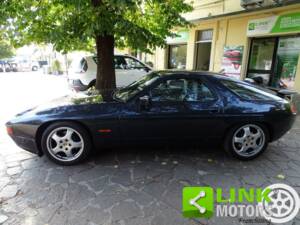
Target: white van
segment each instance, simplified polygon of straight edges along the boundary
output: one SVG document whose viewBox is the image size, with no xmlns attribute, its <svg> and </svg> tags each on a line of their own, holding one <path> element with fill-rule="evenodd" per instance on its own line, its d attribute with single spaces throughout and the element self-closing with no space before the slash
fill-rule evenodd
<svg viewBox="0 0 300 225">
<path fill-rule="evenodd" d="M 68 80 L 70 87 L 76 91 L 85 91 L 90 87 L 95 85 L 96 80 L 97 62 L 97 56 L 88 56 L 86 57 L 80 57 L 72 62 L 70 68 L 68 75 Z M 135 81 L 141 77 L 148 73 L 152 70 L 149 66 L 143 63 L 137 59 L 131 56 L 125 55 L 115 55 L 114 58 L 116 77 L 116 86 L 119 87 L 125 86 Z"/>
</svg>

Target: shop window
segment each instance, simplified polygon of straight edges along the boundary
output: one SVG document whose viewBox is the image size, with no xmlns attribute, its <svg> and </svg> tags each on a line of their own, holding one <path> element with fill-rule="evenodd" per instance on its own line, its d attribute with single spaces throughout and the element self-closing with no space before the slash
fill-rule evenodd
<svg viewBox="0 0 300 225">
<path fill-rule="evenodd" d="M 176 44 L 172 45 L 169 45 L 168 50 L 169 48 L 168 61 L 168 68 L 171 69 L 185 69 L 186 67 L 186 62 L 187 48 L 187 44 Z"/>
<path fill-rule="evenodd" d="M 212 44 L 213 30 L 201 30 L 203 31 L 198 31 L 197 35 L 196 48 L 196 70 L 207 71 L 209 70 L 210 64 L 211 48 Z"/>
<path fill-rule="evenodd" d="M 248 67 L 247 77 L 252 78 L 257 77 L 261 77 L 265 85 L 276 87 L 293 88 L 295 79 L 299 55 L 300 47 L 300 36 L 288 36 L 286 37 L 258 38 L 252 39 L 250 55 Z"/>
<path fill-rule="evenodd" d="M 277 87 L 281 85 L 288 88 L 293 88 L 294 86 L 296 74 L 297 67 L 299 58 L 300 46 L 300 37 L 295 36 L 297 37 L 280 37 L 278 41 L 278 45 L 277 49 L 276 60 L 273 79 L 272 80 L 271 86 L 273 86 Z"/>
<path fill-rule="evenodd" d="M 271 77 L 274 59 L 274 50 L 276 46 L 276 38 L 263 38 L 259 39 L 253 39 L 251 48 L 249 64 L 248 71 L 248 76 L 249 78 L 258 77 L 256 76 L 262 77 L 264 84 L 267 85 L 269 84 Z"/>
</svg>

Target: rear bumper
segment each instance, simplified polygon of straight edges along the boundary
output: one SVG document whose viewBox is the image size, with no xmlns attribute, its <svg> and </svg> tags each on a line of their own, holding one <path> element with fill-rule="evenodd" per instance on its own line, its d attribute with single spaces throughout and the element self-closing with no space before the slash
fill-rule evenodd
<svg viewBox="0 0 300 225">
<path fill-rule="evenodd" d="M 276 121 L 277 122 L 272 124 L 273 128 L 273 134 L 271 136 L 271 142 L 278 140 L 280 138 L 289 131 L 292 127 L 296 119 L 296 115 L 291 115 L 288 117 L 283 119 L 282 117 L 281 119 Z"/>
<path fill-rule="evenodd" d="M 77 79 L 73 80 L 75 79 L 69 79 L 68 82 L 70 88 L 75 90 L 76 91 L 84 91 L 88 89 L 89 87 L 89 85 L 86 85 L 81 82 L 81 80 Z"/>
</svg>

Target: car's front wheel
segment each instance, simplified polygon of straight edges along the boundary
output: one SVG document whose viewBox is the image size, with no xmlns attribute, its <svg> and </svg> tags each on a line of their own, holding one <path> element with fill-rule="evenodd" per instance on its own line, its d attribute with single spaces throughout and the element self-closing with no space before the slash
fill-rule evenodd
<svg viewBox="0 0 300 225">
<path fill-rule="evenodd" d="M 73 165 L 78 163 L 87 157 L 91 149 L 91 142 L 90 137 L 87 131 L 81 126 L 76 123 L 70 122 L 58 122 L 49 126 L 43 133 L 41 143 L 43 152 L 53 161 L 61 165 Z"/>
<path fill-rule="evenodd" d="M 243 124 L 245 125 L 240 125 L 233 128 L 229 131 L 225 139 L 225 150 L 232 155 L 237 158 L 244 160 L 249 160 L 255 158 L 261 154 L 268 146 L 269 134 L 267 129 L 264 125 L 260 124 Z"/>
</svg>

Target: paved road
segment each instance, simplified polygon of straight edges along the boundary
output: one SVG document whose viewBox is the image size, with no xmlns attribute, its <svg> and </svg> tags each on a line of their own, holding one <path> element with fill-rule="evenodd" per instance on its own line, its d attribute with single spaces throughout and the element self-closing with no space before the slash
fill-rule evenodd
<svg viewBox="0 0 300 225">
<path fill-rule="evenodd" d="M 67 224 L 73 225 L 100 224 L 128 225 L 201 224 L 239 224 L 239 218 L 228 219 L 192 220 L 184 219 L 181 214 L 181 192 L 183 187 L 187 185 L 221 187 L 227 190 L 231 187 L 263 187 L 275 183 L 285 183 L 293 186 L 300 193 L 300 117 L 292 130 L 283 138 L 279 141 L 271 144 L 267 152 L 258 159 L 248 162 L 243 162 L 229 158 L 219 147 L 205 147 L 133 148 L 107 150 L 95 155 L 89 160 L 81 165 L 70 167 L 62 167 L 49 162 L 45 157 L 41 158 L 21 150 L 4 134 L 4 127 L 1 128 L 0 151 L 0 223 L 9 224 L 35 225 L 46 224 L 60 225 Z M 27 107 L 67 93 L 65 77 L 47 76 L 36 73 L 0 74 L 1 125 L 14 114 Z M 298 215 L 293 224 L 300 224 L 300 219 Z"/>
</svg>

